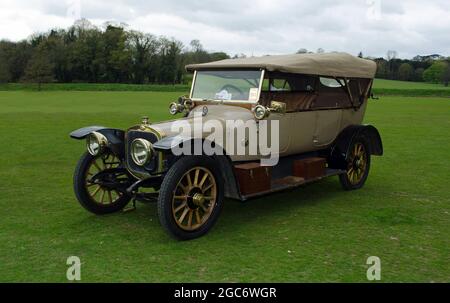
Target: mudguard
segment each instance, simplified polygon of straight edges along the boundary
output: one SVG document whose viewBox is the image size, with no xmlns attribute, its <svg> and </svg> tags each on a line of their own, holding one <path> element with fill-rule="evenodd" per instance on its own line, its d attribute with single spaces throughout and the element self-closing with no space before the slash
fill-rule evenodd
<svg viewBox="0 0 450 303">
<path fill-rule="evenodd" d="M 216 146 L 221 149 L 222 154 L 215 155 L 213 156 L 221 168 L 220 171 L 224 180 L 228 180 L 225 183 L 225 196 L 229 198 L 235 199 L 242 200 L 240 192 L 239 187 L 234 171 L 232 162 L 225 150 L 221 147 Z M 177 136 L 166 137 L 158 141 L 153 144 L 153 149 L 165 152 L 170 152 L 174 147 L 186 144 L 192 144 L 192 151 L 195 151 L 195 146 L 196 144 L 201 152 L 204 141 L 204 139 L 196 138 L 191 138 L 179 135 L 175 135 Z M 178 160 L 182 158 L 182 156 L 178 156 L 177 159 Z"/>
<path fill-rule="evenodd" d="M 165 151 L 170 150 L 175 147 L 179 145 L 192 140 L 191 138 L 185 137 L 184 136 L 176 135 L 177 136 L 172 136 L 166 137 L 158 141 L 153 144 L 153 148 L 157 150 Z"/>
<path fill-rule="evenodd" d="M 110 148 L 113 153 L 123 159 L 125 155 L 125 147 L 124 143 L 125 133 L 123 130 L 103 127 L 104 126 L 90 126 L 81 128 L 70 133 L 70 137 L 74 139 L 81 140 L 91 133 L 95 131 L 100 133 L 104 135 L 108 140 L 108 148 Z"/>
<path fill-rule="evenodd" d="M 101 130 L 106 129 L 106 127 L 100 126 L 90 126 L 82 128 L 81 128 L 71 132 L 70 135 L 71 138 L 79 140 L 83 139 L 89 134 L 94 131 L 98 131 Z"/>
<path fill-rule="evenodd" d="M 371 155 L 376 155 L 380 156 L 383 155 L 383 147 L 381 137 L 378 131 L 374 126 L 370 125 L 353 125 L 344 129 L 338 136 L 335 141 L 332 145 L 329 155 L 328 163 L 331 168 L 346 169 L 347 163 L 346 161 L 351 147 L 354 140 L 359 137 L 363 137 L 366 139 L 369 146 L 369 151 Z"/>
</svg>

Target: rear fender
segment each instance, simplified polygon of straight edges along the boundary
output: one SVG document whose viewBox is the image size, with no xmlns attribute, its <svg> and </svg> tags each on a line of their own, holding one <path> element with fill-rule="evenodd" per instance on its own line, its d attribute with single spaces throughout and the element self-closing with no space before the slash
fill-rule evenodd
<svg viewBox="0 0 450 303">
<path fill-rule="evenodd" d="M 381 137 L 378 131 L 374 126 L 370 125 L 353 125 L 344 129 L 338 136 L 333 144 L 329 153 L 328 163 L 331 168 L 346 169 L 348 156 L 350 153 L 350 149 L 355 139 L 359 137 L 363 137 L 367 140 L 369 151 L 371 155 L 383 155 L 383 147 Z"/>
</svg>

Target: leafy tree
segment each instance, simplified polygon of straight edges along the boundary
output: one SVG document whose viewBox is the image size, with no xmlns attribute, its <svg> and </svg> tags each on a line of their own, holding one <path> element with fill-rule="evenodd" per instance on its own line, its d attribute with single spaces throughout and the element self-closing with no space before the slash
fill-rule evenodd
<svg viewBox="0 0 450 303">
<path fill-rule="evenodd" d="M 386 79 L 388 76 L 388 63 L 383 59 L 378 59 L 380 60 L 376 60 L 377 64 L 377 68 L 376 77 L 379 78 Z"/>
<path fill-rule="evenodd" d="M 129 73 L 129 68 L 131 65 L 131 55 L 129 51 L 126 47 L 126 39 L 127 37 L 125 31 L 122 27 L 116 27 L 109 24 L 102 36 L 99 53 L 98 51 L 96 58 L 99 62 L 100 60 L 101 78 L 104 82 L 127 82 Z"/>
<path fill-rule="evenodd" d="M 448 64 L 447 63 L 447 67 L 444 72 L 442 76 L 442 83 L 447 87 L 449 85 L 450 79 L 450 65 Z"/>
<path fill-rule="evenodd" d="M 399 80 L 408 81 L 412 80 L 414 72 L 412 65 L 408 63 L 402 63 L 399 68 L 398 71 L 398 76 Z"/>
<path fill-rule="evenodd" d="M 46 83 L 51 82 L 54 80 L 53 66 L 50 61 L 47 50 L 40 45 L 34 53 L 31 59 L 28 63 L 25 71 L 24 82 L 37 83 L 38 85 L 38 89 L 40 92 L 42 83 Z"/>
<path fill-rule="evenodd" d="M 423 78 L 424 68 L 420 68 L 422 67 L 418 68 L 414 71 L 414 73 L 413 80 L 419 82 L 424 81 Z"/>
<path fill-rule="evenodd" d="M 229 56 L 229 55 L 223 52 L 215 52 L 210 54 L 209 53 L 209 58 L 210 57 L 208 61 L 217 61 L 231 58 Z"/>
<path fill-rule="evenodd" d="M 161 61 L 159 78 L 159 82 L 166 84 L 173 84 L 181 82 L 181 73 L 180 75 L 181 68 L 180 63 L 179 56 L 183 47 L 182 43 L 178 41 L 174 40 L 169 40 L 165 38 L 161 38 Z"/>
<path fill-rule="evenodd" d="M 20 80 L 23 76 L 26 65 L 32 54 L 33 50 L 31 46 L 27 41 L 17 42 L 17 43 L 6 41 L 0 41 L 0 53 L 2 53 L 2 64 L 6 64 L 6 67 L 3 67 L 4 71 L 4 75 L 9 75 L 10 82 L 16 82 Z"/>
<path fill-rule="evenodd" d="M 4 59 L 3 61 L 1 57 L 0 60 L 0 83 L 7 83 L 11 81 L 11 76 L 9 72 L 7 64 L 5 64 Z"/>
<path fill-rule="evenodd" d="M 9 63 L 5 49 L 4 45 L 1 42 L 0 44 L 0 83 L 6 83 L 11 81 L 11 75 L 9 69 Z"/>
<path fill-rule="evenodd" d="M 448 65 L 449 64 L 444 61 L 436 61 L 428 68 L 424 71 L 423 76 L 424 80 L 427 82 L 435 83 L 439 83 L 443 81 L 447 68 L 448 70 Z"/>
<path fill-rule="evenodd" d="M 159 45 L 157 41 L 156 37 L 150 34 L 146 34 L 136 31 L 130 31 L 128 34 L 128 42 L 132 57 L 132 74 L 133 82 L 137 84 L 141 84 L 145 82 L 147 72 L 151 65 L 151 61 L 155 59 Z"/>
</svg>

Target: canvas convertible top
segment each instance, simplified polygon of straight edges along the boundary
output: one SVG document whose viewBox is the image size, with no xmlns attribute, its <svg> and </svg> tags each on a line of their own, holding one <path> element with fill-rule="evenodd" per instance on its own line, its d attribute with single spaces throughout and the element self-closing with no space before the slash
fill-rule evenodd
<svg viewBox="0 0 450 303">
<path fill-rule="evenodd" d="M 186 65 L 186 71 L 221 69 L 264 69 L 271 72 L 276 71 L 281 72 L 301 74 L 325 76 L 338 77 L 361 78 L 374 78 L 376 71 L 376 63 L 373 61 L 359 58 L 346 53 L 341 53 L 333 52 L 335 53 L 277 55 L 269 56 L 234 59 L 228 59 L 207 63 Z"/>
</svg>

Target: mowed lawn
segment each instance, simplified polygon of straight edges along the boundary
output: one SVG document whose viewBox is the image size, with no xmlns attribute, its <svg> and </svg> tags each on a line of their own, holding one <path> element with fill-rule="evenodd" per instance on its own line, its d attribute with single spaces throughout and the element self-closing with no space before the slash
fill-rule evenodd
<svg viewBox="0 0 450 303">
<path fill-rule="evenodd" d="M 376 79 L 375 78 L 373 87 L 379 89 L 418 89 L 441 90 L 448 90 L 450 95 L 450 86 L 445 86 L 442 84 L 435 84 L 423 82 L 398 81 L 398 80 Z"/>
<path fill-rule="evenodd" d="M 138 123 L 142 115 L 149 115 L 152 121 L 169 118 L 166 106 L 181 93 L 116 92 L 0 92 L 0 199 L 1 207 L 0 230 L 0 281 L 66 281 L 66 261 L 69 256 L 80 256 L 82 281 L 151 282 L 319 282 L 326 281 L 365 282 L 368 256 L 380 256 L 383 282 L 399 281 L 450 282 L 450 98 L 422 98 L 384 97 L 377 101 L 370 101 L 365 122 L 375 125 L 381 131 L 385 153 L 384 157 L 373 157 L 371 172 L 365 187 L 361 190 L 349 192 L 341 190 L 336 176 L 292 191 L 279 193 L 242 203 L 228 199 L 216 227 L 204 237 L 190 242 L 178 242 L 166 235 L 159 224 L 155 205 L 138 204 L 137 211 L 98 217 L 87 212 L 78 205 L 72 190 L 72 174 L 78 158 L 85 150 L 85 143 L 69 139 L 68 132 L 86 125 L 101 125 L 124 128 Z"/>
</svg>

